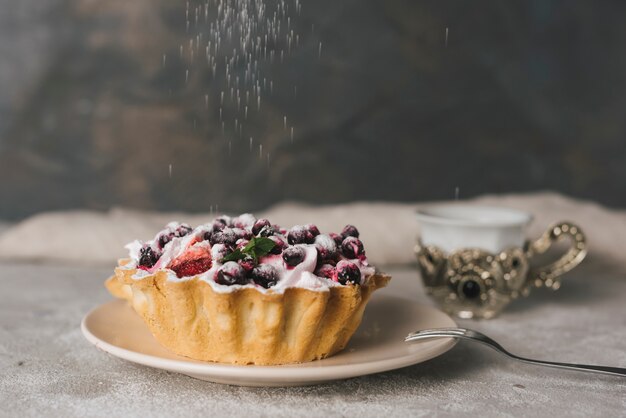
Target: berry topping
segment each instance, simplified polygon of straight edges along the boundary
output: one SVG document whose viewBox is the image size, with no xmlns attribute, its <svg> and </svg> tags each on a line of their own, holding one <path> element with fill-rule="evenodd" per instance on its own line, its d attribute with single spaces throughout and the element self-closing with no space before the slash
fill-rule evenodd
<svg viewBox="0 0 626 418">
<path fill-rule="evenodd" d="M 211 232 L 221 231 L 222 230 L 228 227 L 222 220 L 218 219 L 217 219 L 213 221 L 210 226 Z"/>
<path fill-rule="evenodd" d="M 329 235 L 321 234 L 315 237 L 315 245 L 318 252 L 318 259 L 322 261 L 327 260 L 333 259 L 336 255 L 337 251 L 337 246 L 334 240 Z"/>
<path fill-rule="evenodd" d="M 236 247 L 234 248 L 240 249 L 244 248 L 249 242 L 249 240 L 245 239 L 238 239 L 236 243 Z"/>
<path fill-rule="evenodd" d="M 285 229 L 265 218 L 258 219 L 249 213 L 235 217 L 221 216 L 195 229 L 185 223 L 171 222 L 155 236 L 154 240 L 147 243 L 135 241 L 127 246 L 137 269 L 153 272 L 157 269 L 169 269 L 172 276 L 191 278 L 203 274 L 223 285 L 246 284 L 254 283 L 267 289 L 272 288 L 285 276 L 287 288 L 293 285 L 308 287 L 314 274 L 324 283 L 324 278 L 342 284 L 361 284 L 361 278 L 370 274 L 371 269 L 367 262 L 363 244 L 359 238 L 359 232 L 353 225 L 346 225 L 340 233 L 321 233 L 315 224 L 297 225 L 290 229 Z M 473 282 L 467 283 L 458 289 L 460 295 L 473 299 L 481 288 Z"/>
<path fill-rule="evenodd" d="M 314 237 L 320 235 L 320 232 L 317 226 L 313 224 L 308 224 L 304 226 Z"/>
<path fill-rule="evenodd" d="M 234 250 L 230 247 L 224 244 L 216 244 L 212 246 L 211 251 L 212 259 L 217 260 L 221 260 L 227 255 L 233 251 Z"/>
<path fill-rule="evenodd" d="M 320 277 L 324 277 L 332 280 L 336 280 L 336 276 L 337 272 L 336 268 L 333 266 L 328 264 L 324 264 L 315 271 L 315 274 Z"/>
<path fill-rule="evenodd" d="M 217 232 L 224 230 L 224 229 L 228 227 L 222 222 L 218 220 L 215 220 L 210 223 L 206 225 L 205 226 L 206 232 L 204 232 L 203 236 L 204 240 L 208 240 L 209 241 L 211 240 L 211 236 Z"/>
<path fill-rule="evenodd" d="M 246 272 L 237 262 L 229 261 L 219 268 L 216 279 L 216 282 L 223 285 L 246 284 L 247 282 L 246 276 Z"/>
<path fill-rule="evenodd" d="M 158 245 L 160 249 L 163 249 L 167 243 L 169 243 L 173 238 L 178 237 L 183 237 L 191 233 L 193 229 L 187 224 L 180 224 L 172 223 L 168 225 L 166 230 L 162 231 L 159 235 L 157 239 Z"/>
<path fill-rule="evenodd" d="M 238 228 L 234 228 L 231 230 L 233 230 L 238 240 L 239 239 L 244 239 L 248 240 L 252 238 L 252 236 L 253 236 L 251 232 L 245 229 Z"/>
<path fill-rule="evenodd" d="M 159 248 L 163 249 L 167 243 L 168 243 L 172 240 L 174 236 L 173 233 L 164 233 L 160 235 L 159 235 L 157 240 Z"/>
<path fill-rule="evenodd" d="M 256 267 L 251 271 L 250 276 L 255 283 L 267 289 L 277 284 L 278 278 L 278 274 L 276 270 L 272 265 L 267 264 L 263 264 Z"/>
<path fill-rule="evenodd" d="M 231 218 L 225 215 L 219 217 L 214 220 L 214 224 L 217 223 L 219 223 L 223 225 L 223 228 L 220 229 L 222 229 L 226 227 L 231 227 L 233 226 Z"/>
<path fill-rule="evenodd" d="M 257 220 L 252 214 L 247 213 L 241 215 L 237 217 L 232 220 L 234 227 L 242 229 L 250 229 L 255 224 Z"/>
<path fill-rule="evenodd" d="M 282 254 L 282 257 L 287 266 L 294 267 L 299 264 L 304 260 L 306 253 L 304 248 L 299 245 L 295 245 L 297 246 L 292 246 L 285 249 Z"/>
<path fill-rule="evenodd" d="M 257 262 L 253 257 L 249 255 L 245 255 L 245 257 L 236 261 L 240 264 L 239 265 L 247 272 L 250 272 L 257 264 Z"/>
<path fill-rule="evenodd" d="M 329 233 L 328 235 L 333 239 L 336 245 L 336 247 L 340 247 L 342 243 L 344 238 L 340 235 L 336 233 Z"/>
<path fill-rule="evenodd" d="M 298 244 L 313 244 L 315 237 L 311 231 L 305 226 L 294 226 L 289 232 L 287 237 L 289 244 L 293 245 Z"/>
<path fill-rule="evenodd" d="M 347 236 L 349 237 L 345 238 L 341 246 L 342 252 L 346 258 L 350 259 L 354 259 L 359 258 L 364 256 L 364 250 L 362 242 L 357 238 L 351 236 Z"/>
<path fill-rule="evenodd" d="M 359 232 L 355 226 L 351 225 L 346 225 L 343 229 L 341 233 L 341 235 L 344 239 L 349 236 L 356 237 L 354 238 L 359 238 Z"/>
<path fill-rule="evenodd" d="M 147 246 L 140 249 L 139 263 L 137 264 L 141 267 L 148 269 L 153 267 L 156 263 L 160 257 L 160 256 L 151 246 Z"/>
<path fill-rule="evenodd" d="M 258 235 L 258 236 L 263 237 L 268 237 L 273 236 L 276 232 L 276 228 L 275 230 L 274 226 L 267 226 L 263 228 L 262 228 Z"/>
<path fill-rule="evenodd" d="M 275 246 L 270 250 L 270 254 L 281 254 L 283 251 L 287 246 L 286 242 L 281 238 L 277 236 L 269 236 L 271 237 L 267 237 L 272 240 L 275 244 Z"/>
<path fill-rule="evenodd" d="M 339 283 L 344 285 L 348 283 L 355 284 L 359 284 L 361 279 L 361 275 L 360 270 L 356 264 L 352 262 L 345 260 L 341 260 L 337 265 L 336 270 L 337 276 L 337 280 Z"/>
<path fill-rule="evenodd" d="M 269 220 L 264 218 L 257 220 L 252 227 L 251 231 L 252 231 L 253 235 L 258 236 L 260 236 L 259 235 L 263 229 L 267 228 L 271 229 L 271 224 Z"/>
<path fill-rule="evenodd" d="M 178 237 L 182 237 L 187 235 L 192 232 L 193 228 L 189 225 L 184 223 L 178 226 L 175 231 L 175 236 Z"/>
<path fill-rule="evenodd" d="M 229 246 L 234 246 L 238 238 L 234 230 L 230 228 L 224 228 L 223 230 L 214 232 L 211 236 L 209 241 L 211 245 L 220 244 L 225 244 Z"/>
<path fill-rule="evenodd" d="M 273 225 L 266 219 L 259 219 L 252 228 L 252 234 L 256 236 L 263 237 L 267 237 L 275 235 L 279 228 L 277 225 Z"/>
<path fill-rule="evenodd" d="M 205 246 L 194 246 L 191 247 L 179 257 L 173 260 L 170 264 L 169 268 L 174 271 L 179 278 L 193 276 L 200 274 L 210 269 L 212 264 L 211 250 Z"/>
</svg>

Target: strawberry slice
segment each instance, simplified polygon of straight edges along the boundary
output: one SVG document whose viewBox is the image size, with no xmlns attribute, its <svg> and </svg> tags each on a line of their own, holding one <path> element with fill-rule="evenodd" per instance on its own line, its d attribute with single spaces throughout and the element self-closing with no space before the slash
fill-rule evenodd
<svg viewBox="0 0 626 418">
<path fill-rule="evenodd" d="M 193 276 L 200 274 L 210 269 L 212 265 L 212 261 L 210 249 L 204 246 L 192 246 L 180 256 L 172 261 L 168 267 L 175 272 L 178 278 Z"/>
</svg>

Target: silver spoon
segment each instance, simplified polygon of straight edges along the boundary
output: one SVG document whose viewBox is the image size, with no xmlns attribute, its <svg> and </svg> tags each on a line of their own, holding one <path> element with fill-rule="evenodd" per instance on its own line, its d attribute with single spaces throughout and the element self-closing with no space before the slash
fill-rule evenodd
<svg viewBox="0 0 626 418">
<path fill-rule="evenodd" d="M 606 374 L 611 375 L 626 377 L 626 368 L 591 365 L 575 364 L 535 360 L 522 357 L 510 353 L 494 340 L 479 332 L 472 330 L 461 328 L 440 328 L 436 329 L 428 329 L 411 333 L 405 338 L 405 342 L 411 342 L 424 339 L 447 337 L 469 340 L 482 343 L 511 358 L 525 363 L 565 369 Z"/>
</svg>

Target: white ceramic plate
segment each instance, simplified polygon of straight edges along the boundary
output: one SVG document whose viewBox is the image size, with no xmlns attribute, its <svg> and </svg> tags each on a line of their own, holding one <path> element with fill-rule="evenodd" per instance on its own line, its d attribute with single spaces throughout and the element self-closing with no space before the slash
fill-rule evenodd
<svg viewBox="0 0 626 418">
<path fill-rule="evenodd" d="M 106 303 L 94 309 L 84 317 L 81 326 L 84 336 L 98 348 L 120 358 L 140 364 L 184 374 L 195 378 L 220 383 L 245 386 L 288 386 L 307 385 L 371 374 L 401 368 L 428 360 L 449 350 L 456 342 L 452 339 L 440 339 L 407 344 L 403 338 L 410 332 L 425 328 L 446 327 L 456 327 L 454 321 L 448 316 L 435 308 L 419 305 L 410 299 L 378 294 L 367 306 L 362 323 L 345 350 L 327 359 L 301 364 L 277 366 L 243 366 L 195 361 L 169 352 L 157 343 L 140 317 L 124 301 L 118 300 Z"/>
</svg>

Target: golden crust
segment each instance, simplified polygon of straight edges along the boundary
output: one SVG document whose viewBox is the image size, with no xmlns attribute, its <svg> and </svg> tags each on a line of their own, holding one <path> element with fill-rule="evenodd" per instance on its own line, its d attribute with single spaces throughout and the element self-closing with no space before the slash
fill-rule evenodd
<svg viewBox="0 0 626 418">
<path fill-rule="evenodd" d="M 133 279 L 136 270 L 118 268 L 105 284 L 111 295 L 127 300 L 144 320 L 159 343 L 174 353 L 199 360 L 217 362 L 243 364 L 272 365 L 310 361 L 327 357 L 343 349 L 360 324 L 364 309 L 373 291 L 387 285 L 390 276 L 376 274 L 369 278 L 366 285 L 330 287 L 329 291 L 315 291 L 302 288 L 289 288 L 282 293 L 268 292 L 264 293 L 252 288 L 238 289 L 229 293 L 216 293 L 210 284 L 197 278 L 183 281 L 167 281 L 167 272 L 161 271 L 141 279 Z M 129 260 L 120 260 L 121 267 Z"/>
</svg>

